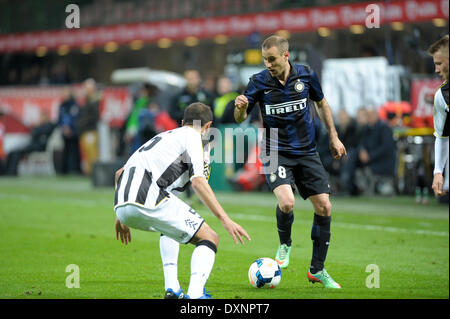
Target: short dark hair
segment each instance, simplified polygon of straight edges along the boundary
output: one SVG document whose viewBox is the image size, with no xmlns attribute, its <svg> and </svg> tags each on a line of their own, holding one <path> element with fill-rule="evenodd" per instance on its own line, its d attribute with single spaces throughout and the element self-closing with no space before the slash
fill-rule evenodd
<svg viewBox="0 0 450 319">
<path fill-rule="evenodd" d="M 203 126 L 207 123 L 213 120 L 213 114 L 210 106 L 200 102 L 196 102 L 191 104 L 187 107 L 186 108 L 184 112 L 184 119 L 183 117 L 184 124 L 193 125 L 195 120 L 196 121 L 200 121 L 201 125 L 202 126 Z"/>
<path fill-rule="evenodd" d="M 442 53 L 447 53 L 447 57 L 448 57 L 449 39 L 449 35 L 445 35 L 445 36 L 435 42 L 429 47 L 428 52 L 431 55 L 433 55 L 440 50 L 442 49 L 445 51 Z"/>
<path fill-rule="evenodd" d="M 277 47 L 281 55 L 282 54 L 289 50 L 289 45 L 288 40 L 282 37 L 276 35 L 272 35 L 265 39 L 262 45 L 262 49 L 266 50 L 271 48 L 272 47 Z"/>
</svg>

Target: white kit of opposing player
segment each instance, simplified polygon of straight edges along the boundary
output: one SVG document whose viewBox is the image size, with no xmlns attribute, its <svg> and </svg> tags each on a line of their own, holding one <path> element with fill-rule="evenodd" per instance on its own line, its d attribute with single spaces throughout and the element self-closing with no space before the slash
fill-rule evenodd
<svg viewBox="0 0 450 319">
<path fill-rule="evenodd" d="M 449 191 L 449 131 L 448 125 L 449 117 L 448 119 L 449 105 L 449 84 L 447 80 L 441 86 L 435 94 L 433 111 L 434 127 L 434 136 L 436 137 L 435 144 L 435 166 L 433 174 L 439 173 L 444 174 L 444 181 L 443 190 Z"/>
<path fill-rule="evenodd" d="M 130 227 L 147 231 L 158 231 L 181 243 L 188 243 L 203 223 L 204 219 L 188 205 L 176 196 L 184 190 L 192 179 L 199 176 L 209 178 L 209 161 L 203 151 L 202 137 L 200 133 L 190 126 L 184 126 L 173 130 L 161 133 L 150 140 L 131 156 L 125 165 L 124 170 L 117 184 L 115 202 L 115 210 L 118 217 L 122 222 Z"/>
</svg>

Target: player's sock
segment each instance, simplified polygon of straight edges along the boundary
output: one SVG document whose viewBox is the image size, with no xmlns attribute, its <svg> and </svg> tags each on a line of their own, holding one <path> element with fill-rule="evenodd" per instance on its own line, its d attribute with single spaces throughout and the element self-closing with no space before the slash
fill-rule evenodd
<svg viewBox="0 0 450 319">
<path fill-rule="evenodd" d="M 187 294 L 191 299 L 196 299 L 202 296 L 204 292 L 204 287 L 212 269 L 215 260 L 215 256 L 217 249 L 215 245 L 209 241 L 205 240 L 198 243 L 192 254 L 191 261 L 191 274 L 189 286 Z"/>
<path fill-rule="evenodd" d="M 328 249 L 330 238 L 330 230 L 331 216 L 321 216 L 314 213 L 314 220 L 311 233 L 311 238 L 313 242 L 313 254 L 311 262 L 310 271 L 313 275 L 314 274 L 320 271 L 324 268 L 324 264 L 326 257 Z"/>
<path fill-rule="evenodd" d="M 164 278 L 165 282 L 165 291 L 170 288 L 176 292 L 180 290 L 180 285 L 177 276 L 177 265 L 179 250 L 179 243 L 173 239 L 165 235 L 161 235 L 160 240 L 160 252 L 163 265 Z"/>
<path fill-rule="evenodd" d="M 288 213 L 283 213 L 277 203 L 276 212 L 277 224 L 277 228 L 280 240 L 280 244 L 285 244 L 289 246 L 291 246 L 291 233 L 292 225 L 294 220 L 294 216 L 293 211 L 292 211 Z"/>
</svg>

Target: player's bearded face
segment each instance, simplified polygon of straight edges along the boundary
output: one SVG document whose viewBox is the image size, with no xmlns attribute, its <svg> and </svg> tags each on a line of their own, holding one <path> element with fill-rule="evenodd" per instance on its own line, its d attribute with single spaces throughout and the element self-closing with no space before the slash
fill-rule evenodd
<svg viewBox="0 0 450 319">
<path fill-rule="evenodd" d="M 272 76 L 277 77 L 281 75 L 286 70 L 286 66 L 288 62 L 289 55 L 287 51 L 282 54 L 278 51 L 280 50 L 276 47 L 272 47 L 266 50 L 264 48 L 262 51 L 262 56 L 266 67 Z"/>
</svg>

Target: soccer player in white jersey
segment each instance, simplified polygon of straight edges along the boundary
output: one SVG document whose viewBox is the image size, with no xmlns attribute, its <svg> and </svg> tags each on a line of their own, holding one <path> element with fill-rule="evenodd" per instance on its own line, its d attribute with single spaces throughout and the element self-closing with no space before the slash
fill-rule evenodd
<svg viewBox="0 0 450 319">
<path fill-rule="evenodd" d="M 244 239 L 251 240 L 246 231 L 238 224 L 231 220 L 217 200 L 205 176 L 210 174 L 204 164 L 204 154 L 202 137 L 207 135 L 213 119 L 210 107 L 202 103 L 193 103 L 185 109 L 182 127 L 159 134 L 146 143 L 132 155 L 122 169 L 116 172 L 115 212 L 117 217 L 115 227 L 117 240 L 120 236 L 122 242 L 126 244 L 132 239 L 129 227 L 146 231 L 158 231 L 163 235 L 160 242 L 163 264 L 169 264 L 164 269 L 166 285 L 168 281 L 179 286 L 169 287 L 180 298 L 183 294 L 176 277 L 176 264 L 178 256 L 178 243 L 190 243 L 196 245 L 191 258 L 191 276 L 188 290 L 185 298 L 206 299 L 212 297 L 203 289 L 213 267 L 219 237 L 197 212 L 176 196 L 178 192 L 182 191 L 191 183 L 196 194 L 214 215 L 221 221 L 223 226 L 237 244 L 238 240 L 244 245 Z"/>
<path fill-rule="evenodd" d="M 433 59 L 435 66 L 435 71 L 443 78 L 444 82 L 437 91 L 434 98 L 433 118 L 434 120 L 435 149 L 435 159 L 434 176 L 432 186 L 434 193 L 438 196 L 445 195 L 449 188 L 449 116 L 448 118 L 449 109 L 449 34 L 442 38 L 431 45 L 428 50 Z M 442 174 L 445 173 L 445 178 Z"/>
</svg>

